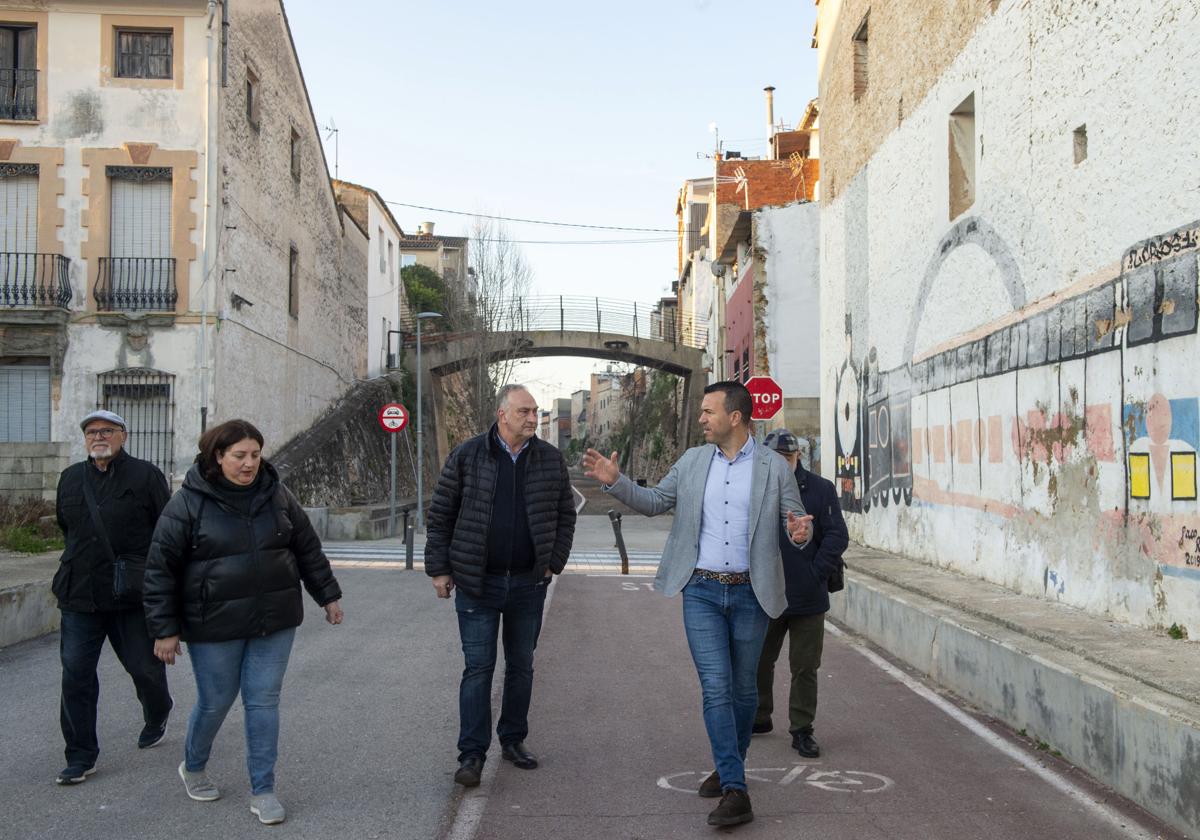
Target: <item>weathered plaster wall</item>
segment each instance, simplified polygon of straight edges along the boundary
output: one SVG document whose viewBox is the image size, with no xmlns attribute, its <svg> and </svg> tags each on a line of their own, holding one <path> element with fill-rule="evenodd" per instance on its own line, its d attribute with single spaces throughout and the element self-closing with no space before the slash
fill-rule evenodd
<svg viewBox="0 0 1200 840">
<path fill-rule="evenodd" d="M 217 298 L 223 314 L 216 349 L 213 420 L 244 416 L 258 424 L 271 446 L 279 445 L 313 423 L 366 372 L 367 332 L 367 239 L 349 218 L 343 219 L 336 206 L 319 138 L 278 0 L 243 0 L 230 4 L 228 84 L 220 102 L 220 162 L 224 235 Z M 259 80 L 260 113 L 257 128 L 246 117 L 245 85 L 248 68 Z M 299 255 L 299 312 L 289 314 L 289 251 L 294 245 Z M 299 178 L 292 177 L 290 152 L 292 131 L 299 135 Z M 230 307 L 230 295 L 235 292 L 254 306 Z"/>
<path fill-rule="evenodd" d="M 812 202 L 760 209 L 754 213 L 754 239 L 765 299 L 761 314 L 765 332 L 766 370 L 780 385 L 787 398 L 820 397 L 820 339 L 819 316 L 820 294 L 819 230 L 820 218 L 818 205 Z"/>
<path fill-rule="evenodd" d="M 853 533 L 866 542 L 1129 622 L 1154 626 L 1179 624 L 1200 637 L 1200 510 L 1196 498 L 1196 453 L 1200 445 L 1200 376 L 1196 374 L 1197 255 L 1200 250 L 1200 138 L 1180 97 L 1200 84 L 1200 10 L 1189 0 L 1100 5 L 1068 0 L 1047 5 L 1001 0 L 917 102 L 906 97 L 904 119 L 889 132 L 877 133 L 861 168 L 837 144 L 849 129 L 844 91 L 822 105 L 824 172 L 856 172 L 827 195 L 821 216 L 823 464 L 839 483 Z M 948 121 L 955 106 L 975 94 L 976 194 L 973 206 L 951 221 L 949 215 Z M 871 44 L 902 39 L 904 27 L 891 31 L 872 17 Z M 845 52 L 828 57 L 822 72 L 842 79 Z M 1075 130 L 1086 124 L 1087 156 L 1077 162 Z M 977 10 L 964 8 L 948 32 L 978 19 Z M 928 5 L 912 1 L 888 14 L 917 13 Z"/>
</svg>

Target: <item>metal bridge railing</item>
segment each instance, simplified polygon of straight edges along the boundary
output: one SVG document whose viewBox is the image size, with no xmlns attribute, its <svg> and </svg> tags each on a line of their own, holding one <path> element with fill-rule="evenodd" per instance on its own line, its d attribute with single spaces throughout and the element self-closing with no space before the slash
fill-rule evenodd
<svg viewBox="0 0 1200 840">
<path fill-rule="evenodd" d="M 597 297 L 569 296 L 531 296 L 492 302 L 479 308 L 477 329 L 485 329 L 490 332 L 581 331 L 629 336 L 637 340 L 658 340 L 685 347 L 704 348 L 708 340 L 708 324 L 706 319 L 696 319 L 671 307 L 663 308 L 659 305 Z M 469 324 L 452 324 L 451 329 L 457 332 L 471 332 Z M 406 332 L 415 328 L 411 323 L 401 324 Z M 413 343 L 412 337 L 405 336 L 406 345 Z M 435 334 L 430 329 L 429 338 Z"/>
</svg>

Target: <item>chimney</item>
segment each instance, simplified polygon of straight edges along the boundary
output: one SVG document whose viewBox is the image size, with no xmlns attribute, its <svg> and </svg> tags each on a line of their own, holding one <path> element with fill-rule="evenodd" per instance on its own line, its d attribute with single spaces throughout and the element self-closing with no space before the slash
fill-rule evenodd
<svg viewBox="0 0 1200 840">
<path fill-rule="evenodd" d="M 427 222 L 421 222 L 418 227 L 418 234 L 422 236 L 433 236 L 435 222 L 425 221 Z"/>
<path fill-rule="evenodd" d="M 773 141 L 775 126 L 773 111 L 773 91 L 776 89 L 772 86 L 766 86 L 764 90 L 766 97 L 768 128 L 768 141 Z"/>
</svg>

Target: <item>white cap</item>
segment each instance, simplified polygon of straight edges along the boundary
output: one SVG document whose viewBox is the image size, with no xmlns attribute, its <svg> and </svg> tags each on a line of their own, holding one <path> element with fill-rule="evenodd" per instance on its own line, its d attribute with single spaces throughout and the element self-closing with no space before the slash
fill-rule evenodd
<svg viewBox="0 0 1200 840">
<path fill-rule="evenodd" d="M 119 426 L 123 430 L 127 431 L 127 425 L 124 419 L 116 413 L 105 410 L 97 410 L 84 417 L 80 425 L 81 429 L 86 430 L 89 423 L 98 420 L 103 420 Z"/>
</svg>

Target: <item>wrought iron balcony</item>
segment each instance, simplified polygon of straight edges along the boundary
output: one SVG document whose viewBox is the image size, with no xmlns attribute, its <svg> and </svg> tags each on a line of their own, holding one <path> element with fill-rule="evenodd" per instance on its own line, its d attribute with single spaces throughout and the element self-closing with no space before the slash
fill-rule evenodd
<svg viewBox="0 0 1200 840">
<path fill-rule="evenodd" d="M 100 311 L 174 311 L 178 298 L 175 275 L 175 258 L 129 257 L 99 258 L 99 271 L 94 293 Z"/>
<path fill-rule="evenodd" d="M 38 86 L 38 69 L 18 69 L 6 68 L 0 70 L 0 119 L 35 121 L 38 116 L 37 98 Z"/>
<path fill-rule="evenodd" d="M 0 252 L 0 308 L 30 307 L 48 307 L 67 308 L 72 297 L 69 279 L 69 259 L 61 255 L 35 253 Z"/>
</svg>

